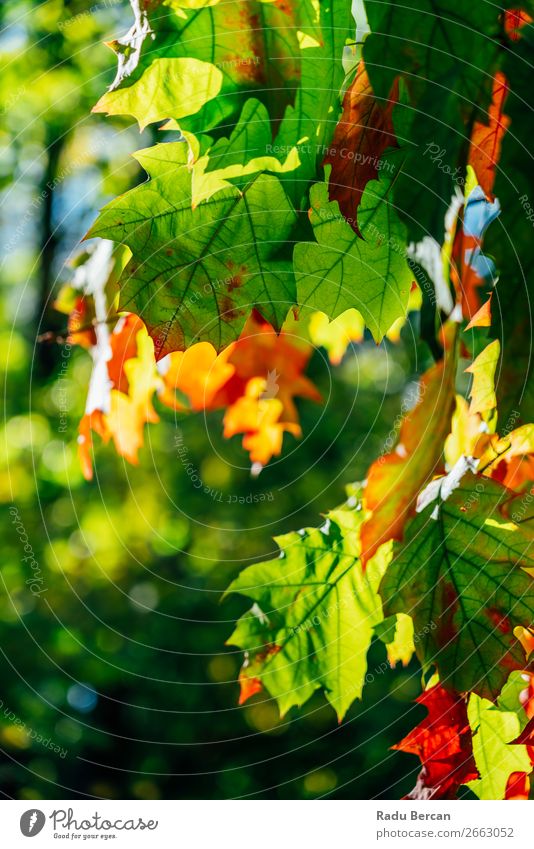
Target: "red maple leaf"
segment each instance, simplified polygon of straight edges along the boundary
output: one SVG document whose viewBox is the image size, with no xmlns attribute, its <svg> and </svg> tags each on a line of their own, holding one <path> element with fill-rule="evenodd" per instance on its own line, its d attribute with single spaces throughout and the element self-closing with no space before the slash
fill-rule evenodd
<svg viewBox="0 0 534 849">
<path fill-rule="evenodd" d="M 519 31 L 524 26 L 532 21 L 532 19 L 528 13 L 520 9 L 510 9 L 505 11 L 504 16 L 504 29 L 509 38 L 513 41 L 517 41 L 521 36 Z"/>
<path fill-rule="evenodd" d="M 439 683 L 420 694 L 416 701 L 427 708 L 429 715 L 399 743 L 392 748 L 396 750 L 414 754 L 420 758 L 422 765 L 415 788 L 404 798 L 415 799 L 454 799 L 459 786 L 477 778 L 478 774 L 472 753 L 472 737 L 468 719 L 465 699 L 444 689 Z"/>
</svg>

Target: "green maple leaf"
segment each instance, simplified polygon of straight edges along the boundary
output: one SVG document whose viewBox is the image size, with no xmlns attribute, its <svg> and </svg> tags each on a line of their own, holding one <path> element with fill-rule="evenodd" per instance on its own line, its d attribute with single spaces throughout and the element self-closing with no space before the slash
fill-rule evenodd
<svg viewBox="0 0 534 849">
<path fill-rule="evenodd" d="M 272 132 L 267 108 L 259 101 L 251 97 L 245 103 L 238 122 L 229 139 L 222 138 L 211 144 L 202 138 L 198 141 L 193 137 L 188 138 L 197 157 L 192 169 L 192 202 L 194 206 L 209 198 L 218 191 L 231 185 L 243 188 L 254 174 L 264 171 L 281 175 L 299 167 L 299 156 L 296 146 L 289 150 L 283 162 L 269 152 L 272 148 Z"/>
<path fill-rule="evenodd" d="M 409 237 L 417 241 L 429 233 L 441 243 L 444 231 L 444 217 L 457 184 L 462 185 L 472 125 L 491 101 L 491 80 L 500 59 L 501 10 L 489 3 L 459 3 L 455 0 L 418 0 L 402 6 L 390 1 L 366 5 L 371 32 L 364 45 L 363 55 L 374 93 L 379 98 L 388 99 L 395 76 L 402 75 L 408 94 L 408 104 L 396 106 L 394 121 L 399 142 L 406 146 L 408 154 L 401 170 L 395 192 L 395 199 L 409 230 Z"/>
<path fill-rule="evenodd" d="M 446 501 L 432 503 L 407 525 L 404 544 L 395 546 L 393 560 L 380 588 L 386 615 L 399 612 L 411 613 L 415 631 L 425 636 L 417 642 L 418 656 L 425 667 L 436 664 L 443 684 L 460 692 L 473 691 L 483 697 L 496 699 L 511 670 L 525 668 L 525 653 L 513 633 L 516 625 L 529 626 L 534 622 L 534 581 L 521 567 L 533 568 L 532 536 L 527 527 L 515 524 L 502 516 L 501 507 L 510 494 L 497 482 L 468 473 Z M 443 493 L 449 479 L 445 478 L 430 485 Z"/>
<path fill-rule="evenodd" d="M 413 276 L 405 257 L 405 230 L 389 200 L 394 179 L 382 173 L 380 180 L 372 180 L 367 184 L 358 212 L 358 222 L 363 238 L 356 234 L 340 212 L 337 201 L 329 201 L 327 183 L 315 184 L 310 191 L 311 206 L 310 217 L 317 243 L 301 242 L 294 247 L 294 263 L 299 304 L 324 312 L 334 318 L 352 307 L 360 312 L 376 341 L 380 342 L 384 335 L 398 318 L 405 316 Z"/>
<path fill-rule="evenodd" d="M 469 788 L 481 799 L 492 800 L 504 800 L 507 782 L 511 774 L 515 772 L 530 773 L 533 768 L 525 745 L 509 745 L 520 733 L 520 722 L 515 712 L 498 709 L 492 702 L 480 698 L 475 694 L 471 694 L 468 706 L 468 716 L 473 735 L 473 754 L 480 778 L 468 783 Z"/>
<path fill-rule="evenodd" d="M 222 123 L 226 125 L 237 115 L 249 93 L 261 98 L 268 105 L 273 117 L 280 117 L 291 96 L 291 89 L 297 84 L 299 67 L 297 29 L 292 15 L 278 8 L 276 4 L 259 0 L 203 6 L 199 8 L 182 8 L 180 4 L 169 1 L 162 3 L 150 3 L 140 54 L 116 87 L 102 96 L 94 111 L 133 115 L 142 127 L 151 122 L 166 118 L 179 120 L 180 128 L 194 133 L 205 132 Z M 115 44 L 117 52 L 131 51 L 136 44 L 134 37 Z M 312 6 L 311 0 L 301 0 L 298 6 Z"/>
<path fill-rule="evenodd" d="M 295 297 L 291 262 L 283 256 L 296 216 L 279 181 L 273 176 L 261 174 L 251 180 L 243 191 L 229 186 L 192 210 L 191 173 L 186 164 L 188 146 L 179 142 L 160 145 L 134 154 L 152 178 L 104 207 L 88 235 L 104 237 L 128 245 L 133 257 L 124 270 L 120 283 L 120 309 L 136 312 L 145 322 L 154 341 L 157 357 L 200 340 L 209 341 L 219 350 L 237 338 L 252 308 L 257 306 L 266 319 L 279 328 Z"/>
<path fill-rule="evenodd" d="M 322 528 L 310 528 L 276 538 L 281 550 L 279 558 L 247 567 L 227 590 L 242 594 L 253 600 L 253 608 L 239 620 L 236 629 L 227 642 L 248 651 L 247 676 L 259 678 L 284 714 L 294 705 L 302 705 L 318 688 L 322 688 L 341 721 L 354 699 L 361 697 L 367 666 L 367 654 L 374 628 L 382 619 L 381 603 L 376 590 L 387 563 L 386 558 L 374 558 L 364 574 L 359 559 L 358 529 L 361 522 L 361 512 L 340 509 L 331 512 Z"/>
</svg>

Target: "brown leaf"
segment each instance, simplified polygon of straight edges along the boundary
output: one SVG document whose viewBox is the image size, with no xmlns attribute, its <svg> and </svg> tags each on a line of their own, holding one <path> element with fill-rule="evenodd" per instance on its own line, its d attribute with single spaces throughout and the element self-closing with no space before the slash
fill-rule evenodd
<svg viewBox="0 0 534 849">
<path fill-rule="evenodd" d="M 329 185 L 330 200 L 337 200 L 341 211 L 354 230 L 358 232 L 356 216 L 363 192 L 367 183 L 377 177 L 379 160 L 385 149 L 397 145 L 392 120 L 392 112 L 398 96 L 398 87 L 395 83 L 388 102 L 384 104 L 375 99 L 363 60 L 359 64 L 354 80 L 344 95 L 342 116 L 336 128 L 332 143 L 324 162 L 332 166 Z"/>
</svg>

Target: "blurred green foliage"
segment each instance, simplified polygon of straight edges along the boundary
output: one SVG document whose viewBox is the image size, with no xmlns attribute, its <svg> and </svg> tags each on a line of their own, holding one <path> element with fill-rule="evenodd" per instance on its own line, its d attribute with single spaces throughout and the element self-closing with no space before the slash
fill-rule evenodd
<svg viewBox="0 0 534 849">
<path fill-rule="evenodd" d="M 135 127 L 90 113 L 91 106 L 114 76 L 113 57 L 103 42 L 122 33 L 131 22 L 127 3 L 50 2 L 4 2 L 0 7 L 2 73 L 0 80 L 2 218 L 0 367 L 5 381 L 1 447 L 0 498 L 3 504 L 0 622 L 0 791 L 14 798 L 225 798 L 398 797 L 412 786 L 419 765 L 412 758 L 388 751 L 424 713 L 411 703 L 418 690 L 418 667 L 385 672 L 385 650 L 375 642 L 369 658 L 370 682 L 340 727 L 322 695 L 280 722 L 275 705 L 262 694 L 239 708 L 237 676 L 243 656 L 224 643 L 247 602 L 236 597 L 221 603 L 221 594 L 241 567 L 275 552 L 271 536 L 319 521 L 319 514 L 343 500 L 345 484 L 362 476 L 385 442 L 409 382 L 426 364 L 407 326 L 404 345 L 367 343 L 348 353 L 341 367 L 331 369 L 322 351 L 315 352 L 309 371 L 323 394 L 324 406 L 301 403 L 303 438 L 299 443 L 287 436 L 282 457 L 253 480 L 238 440 L 223 441 L 220 414 L 177 417 L 161 409 L 162 423 L 148 430 L 139 468 L 128 466 L 109 447 L 97 446 L 95 481 L 88 485 L 82 478 L 76 454 L 77 425 L 84 406 L 91 361 L 85 351 L 36 342 L 39 332 L 62 329 L 64 319 L 50 307 L 61 281 L 69 277 L 68 259 L 102 203 L 142 177 L 129 153 L 144 145 Z M 178 430 L 208 492 L 193 488 L 175 446 Z M 38 593 L 27 582 L 38 575 Z"/>
</svg>

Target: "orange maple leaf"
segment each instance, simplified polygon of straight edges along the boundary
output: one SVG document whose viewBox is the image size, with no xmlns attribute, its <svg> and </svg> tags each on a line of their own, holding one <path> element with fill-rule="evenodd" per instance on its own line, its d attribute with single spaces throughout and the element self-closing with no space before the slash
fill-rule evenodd
<svg viewBox="0 0 534 849">
<path fill-rule="evenodd" d="M 229 438 L 237 434 L 244 434 L 243 447 L 249 452 L 251 461 L 262 466 L 266 465 L 273 456 L 278 456 L 281 452 L 284 432 L 292 433 L 296 438 L 301 435 L 300 426 L 293 422 L 280 421 L 285 409 L 280 398 L 264 398 L 268 382 L 264 378 L 256 377 L 248 381 L 244 395 L 228 407 L 224 417 L 224 437 Z"/>
<path fill-rule="evenodd" d="M 158 363 L 158 370 L 162 378 L 162 387 L 159 393 L 159 399 L 165 404 L 176 409 L 187 409 L 177 396 L 177 392 L 187 397 L 190 410 L 207 410 L 215 408 L 220 405 L 214 402 L 217 392 L 225 385 L 235 372 L 235 367 L 228 360 L 235 345 L 230 345 L 218 355 L 211 343 L 201 342 L 193 345 L 184 352 L 173 352 Z"/>
<path fill-rule="evenodd" d="M 306 398 L 317 402 L 321 402 L 321 395 L 311 381 L 303 374 L 312 353 L 312 346 L 295 335 L 284 331 L 278 334 L 270 324 L 262 319 L 257 313 L 253 313 L 247 322 L 239 338 L 230 351 L 228 362 L 234 366 L 234 374 L 216 396 L 215 401 L 222 406 L 226 406 L 245 394 L 249 380 L 255 377 L 263 377 L 267 383 L 266 391 L 269 396 L 278 398 L 283 404 L 282 421 L 298 422 L 298 413 L 294 401 L 295 397 Z"/>
<path fill-rule="evenodd" d="M 239 339 L 218 354 L 211 344 L 202 341 L 183 351 L 174 351 L 156 364 L 153 345 L 141 319 L 132 313 L 120 318 L 108 339 L 107 382 L 101 388 L 98 408 L 88 409 L 79 426 L 79 452 L 83 473 L 88 480 L 92 477 L 91 432 L 97 432 L 105 442 L 113 439 L 117 452 L 135 465 L 139 449 L 143 445 L 145 424 L 159 421 L 151 401 L 156 390 L 162 404 L 181 411 L 225 409 L 224 437 L 243 434 L 243 447 L 249 452 L 252 463 L 262 466 L 281 453 L 284 433 L 290 433 L 296 437 L 301 435 L 295 398 L 302 396 L 320 402 L 321 397 L 314 385 L 303 373 L 312 352 L 312 345 L 287 332 L 278 333 L 257 314 L 250 317 Z"/>
<path fill-rule="evenodd" d="M 500 156 L 501 146 L 503 137 L 510 123 L 510 119 L 504 114 L 504 105 L 509 89 L 505 76 L 499 71 L 495 76 L 493 82 L 492 102 L 488 111 L 488 122 L 475 121 L 473 128 L 469 156 L 469 163 L 473 167 L 479 183 L 488 198 L 493 201 L 492 191 L 496 174 L 496 169 Z"/>
<path fill-rule="evenodd" d="M 83 474 L 89 481 L 93 475 L 91 455 L 92 440 L 91 431 L 98 433 L 105 443 L 113 439 L 117 453 L 135 465 L 138 461 L 138 452 L 143 444 L 144 425 L 149 422 L 156 423 L 159 419 L 152 405 L 152 399 L 157 383 L 153 344 L 142 322 L 137 316 L 129 315 L 124 320 L 120 319 L 110 339 L 111 358 L 106 362 L 109 381 L 103 392 L 102 408 L 89 410 L 82 418 L 79 428 L 78 447 Z"/>
<path fill-rule="evenodd" d="M 240 687 L 240 693 L 238 703 L 241 706 L 253 696 L 262 691 L 263 687 L 259 678 L 255 677 L 248 677 L 245 671 L 242 669 L 239 674 L 238 679 Z"/>
<path fill-rule="evenodd" d="M 264 467 L 272 457 L 281 454 L 284 433 L 288 432 L 297 437 L 301 434 L 294 397 L 304 397 L 318 402 L 322 399 L 314 385 L 303 373 L 312 352 L 311 344 L 283 331 L 278 335 L 272 326 L 257 314 L 252 314 L 238 340 L 219 354 L 210 343 L 197 343 L 184 352 L 174 352 L 158 364 L 162 383 L 158 398 L 164 403 L 177 409 L 208 410 L 226 408 L 224 419 L 224 437 L 229 438 L 237 434 L 244 434 L 243 446 L 249 453 L 252 462 Z"/>
</svg>

